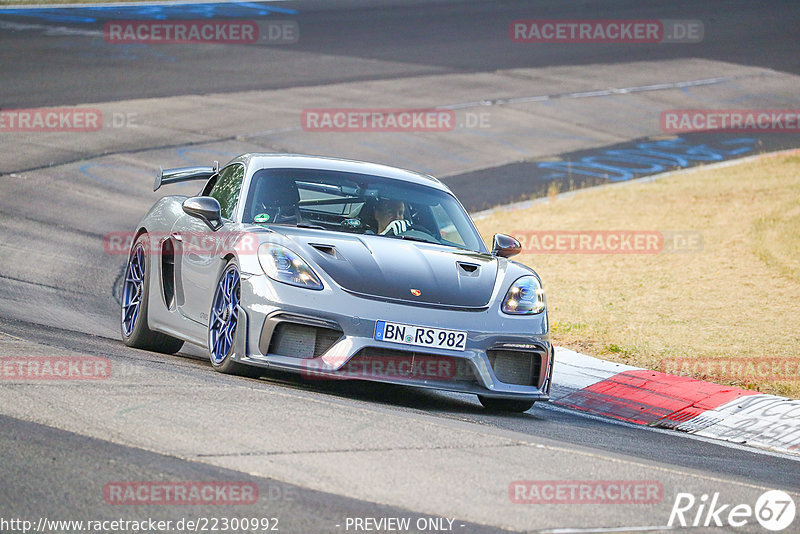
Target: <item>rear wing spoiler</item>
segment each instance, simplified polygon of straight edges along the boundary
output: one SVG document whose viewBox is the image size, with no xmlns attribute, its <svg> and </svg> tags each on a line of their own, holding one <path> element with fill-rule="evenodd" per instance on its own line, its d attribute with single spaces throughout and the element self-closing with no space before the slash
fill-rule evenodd
<svg viewBox="0 0 800 534">
<path fill-rule="evenodd" d="M 162 185 L 198 180 L 207 180 L 218 172 L 219 164 L 216 160 L 213 167 L 209 166 L 188 167 L 169 169 L 160 169 L 155 178 L 153 191 L 157 191 Z"/>
</svg>

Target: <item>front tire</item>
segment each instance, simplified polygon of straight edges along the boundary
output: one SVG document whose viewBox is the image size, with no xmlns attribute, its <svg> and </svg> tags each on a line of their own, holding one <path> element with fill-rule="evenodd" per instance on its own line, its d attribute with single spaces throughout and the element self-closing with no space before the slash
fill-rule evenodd
<svg viewBox="0 0 800 534">
<path fill-rule="evenodd" d="M 480 402 L 487 410 L 495 412 L 505 412 L 522 413 L 527 411 L 533 407 L 535 401 L 520 400 L 512 399 L 504 399 L 488 397 L 479 395 L 478 397 Z"/>
<path fill-rule="evenodd" d="M 242 376 L 255 377 L 260 376 L 260 369 L 254 366 L 250 366 L 235 362 L 232 358 L 237 329 L 239 325 L 239 305 L 241 297 L 241 280 L 238 266 L 235 260 L 230 260 L 226 266 L 217 284 L 211 308 L 209 323 L 208 343 L 212 367 L 218 372 Z"/>
<path fill-rule="evenodd" d="M 123 282 L 121 300 L 121 317 L 120 322 L 122 339 L 125 344 L 130 347 L 169 354 L 173 354 L 179 351 L 183 345 L 183 341 L 168 335 L 150 330 L 148 326 L 149 289 L 151 275 L 149 238 L 147 234 L 143 234 L 138 237 L 131 250 Z"/>
</svg>

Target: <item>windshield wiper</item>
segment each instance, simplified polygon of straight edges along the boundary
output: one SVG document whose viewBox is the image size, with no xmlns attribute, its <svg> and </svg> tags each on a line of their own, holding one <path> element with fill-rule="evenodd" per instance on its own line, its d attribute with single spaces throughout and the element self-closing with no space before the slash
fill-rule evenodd
<svg viewBox="0 0 800 534">
<path fill-rule="evenodd" d="M 326 230 L 328 229 L 320 225 L 305 223 L 296 223 L 283 222 L 279 223 L 271 223 L 272 225 L 277 226 L 288 226 L 301 228 L 316 229 Z"/>
<path fill-rule="evenodd" d="M 435 241 L 412 236 L 401 235 L 399 236 L 394 236 L 399 238 L 401 238 L 400 239 L 413 241 L 434 244 L 440 244 L 439 242 Z"/>
<path fill-rule="evenodd" d="M 441 242 L 433 240 L 428 240 L 412 236 L 394 236 L 402 239 L 439 245 L 454 248 L 465 251 L 473 253 L 479 253 L 478 251 L 460 246 L 449 241 Z"/>
</svg>

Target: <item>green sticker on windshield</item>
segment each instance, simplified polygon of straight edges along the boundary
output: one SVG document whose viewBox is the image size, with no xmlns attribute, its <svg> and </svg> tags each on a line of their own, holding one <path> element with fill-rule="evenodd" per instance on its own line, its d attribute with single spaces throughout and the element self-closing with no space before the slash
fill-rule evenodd
<svg viewBox="0 0 800 534">
<path fill-rule="evenodd" d="M 259 223 L 268 222 L 270 218 L 270 215 L 266 213 L 262 213 L 257 215 L 254 217 L 254 222 Z"/>
</svg>

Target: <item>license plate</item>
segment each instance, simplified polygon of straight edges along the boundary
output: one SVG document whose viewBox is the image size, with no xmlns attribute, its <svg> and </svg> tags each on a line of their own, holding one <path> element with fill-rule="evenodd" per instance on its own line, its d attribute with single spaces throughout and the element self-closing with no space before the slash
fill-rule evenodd
<svg viewBox="0 0 800 534">
<path fill-rule="evenodd" d="M 464 351 L 466 346 L 467 332 L 426 327 L 382 321 L 378 320 L 376 324 L 374 339 L 376 340 L 408 345 Z"/>
</svg>

